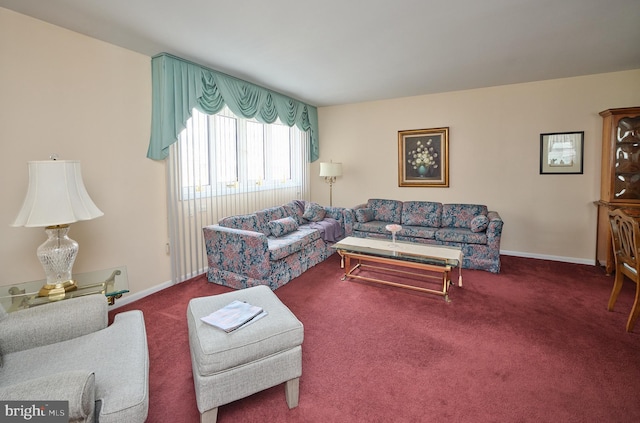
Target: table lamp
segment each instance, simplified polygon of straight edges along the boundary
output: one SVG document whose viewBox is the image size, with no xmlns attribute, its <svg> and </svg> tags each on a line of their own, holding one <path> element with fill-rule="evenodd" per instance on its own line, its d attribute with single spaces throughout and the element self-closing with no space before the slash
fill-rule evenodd
<svg viewBox="0 0 640 423">
<path fill-rule="evenodd" d="M 53 159 L 48 161 L 28 161 L 29 180 L 27 193 L 21 209 L 12 226 L 44 227 L 48 238 L 37 250 L 37 255 L 46 273 L 46 283 L 41 289 L 38 296 L 48 296 L 53 299 L 64 298 L 65 292 L 77 289 L 77 285 L 72 278 L 72 268 L 78 252 L 78 243 L 67 236 L 70 223 L 97 218 L 103 215 L 90 198 L 85 188 L 81 174 L 80 162 Z"/>
<path fill-rule="evenodd" d="M 337 177 L 342 176 L 342 163 L 335 163 L 331 162 L 320 162 L 320 172 L 319 176 L 324 177 L 325 181 L 329 184 L 330 188 L 330 206 L 332 206 L 332 186 L 335 182 Z"/>
</svg>

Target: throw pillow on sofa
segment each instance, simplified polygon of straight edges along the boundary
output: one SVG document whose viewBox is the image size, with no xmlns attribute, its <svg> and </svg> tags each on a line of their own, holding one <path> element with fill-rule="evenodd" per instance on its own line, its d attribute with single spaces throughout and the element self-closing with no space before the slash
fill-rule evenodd
<svg viewBox="0 0 640 423">
<path fill-rule="evenodd" d="M 488 226 L 489 222 L 489 220 L 487 216 L 483 215 L 479 215 L 477 216 L 476 216 L 472 219 L 470 224 L 470 228 L 472 232 L 481 232 L 486 230 Z"/>
<path fill-rule="evenodd" d="M 280 237 L 293 232 L 298 229 L 298 225 L 296 221 L 293 217 L 288 217 L 279 219 L 268 222 L 268 226 L 272 235 L 275 237 Z"/>
<path fill-rule="evenodd" d="M 357 222 L 362 223 L 364 223 L 369 222 L 374 220 L 374 212 L 372 209 L 368 208 L 361 208 L 355 210 L 355 215 Z"/>
<path fill-rule="evenodd" d="M 320 205 L 316 203 L 308 202 L 305 205 L 305 210 L 303 216 L 303 218 L 309 221 L 316 222 L 321 221 L 325 218 L 326 212 L 324 208 Z"/>
</svg>

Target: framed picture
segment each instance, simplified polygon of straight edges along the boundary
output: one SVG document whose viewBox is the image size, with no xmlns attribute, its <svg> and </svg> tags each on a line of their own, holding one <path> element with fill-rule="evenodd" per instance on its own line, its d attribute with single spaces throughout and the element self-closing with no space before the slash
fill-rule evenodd
<svg viewBox="0 0 640 423">
<path fill-rule="evenodd" d="M 400 187 L 449 187 L 449 159 L 448 155 L 449 137 L 449 127 L 440 128 L 398 131 L 398 179 Z"/>
<path fill-rule="evenodd" d="M 540 174 L 583 174 L 583 161 L 584 131 L 579 132 L 545 133 L 540 135 Z"/>
</svg>

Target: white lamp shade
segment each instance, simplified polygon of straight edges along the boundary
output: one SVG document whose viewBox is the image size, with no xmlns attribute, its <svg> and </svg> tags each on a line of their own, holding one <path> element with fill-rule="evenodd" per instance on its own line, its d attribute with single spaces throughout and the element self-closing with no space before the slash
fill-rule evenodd
<svg viewBox="0 0 640 423">
<path fill-rule="evenodd" d="M 102 216 L 103 212 L 96 206 L 89 196 L 84 185 L 79 161 L 53 160 L 49 161 L 28 161 L 29 177 L 28 191 L 21 210 L 12 226 L 43 227 L 67 224 L 83 220 L 88 220 Z"/>
<path fill-rule="evenodd" d="M 320 172 L 319 177 L 335 177 L 342 176 L 342 163 L 324 162 L 320 164 Z"/>
</svg>

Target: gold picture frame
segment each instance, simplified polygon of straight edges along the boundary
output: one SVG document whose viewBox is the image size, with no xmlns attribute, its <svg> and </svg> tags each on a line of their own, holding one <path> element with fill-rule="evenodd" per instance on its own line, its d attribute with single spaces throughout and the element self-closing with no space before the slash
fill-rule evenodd
<svg viewBox="0 0 640 423">
<path fill-rule="evenodd" d="M 398 186 L 403 187 L 449 187 L 449 127 L 409 130 L 398 131 Z"/>
</svg>

